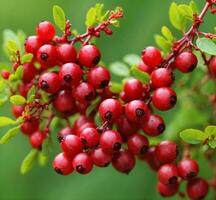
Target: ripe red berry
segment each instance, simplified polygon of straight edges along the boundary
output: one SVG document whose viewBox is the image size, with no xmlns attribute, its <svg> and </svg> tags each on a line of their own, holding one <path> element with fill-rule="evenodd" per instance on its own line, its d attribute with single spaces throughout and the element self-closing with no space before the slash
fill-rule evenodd
<svg viewBox="0 0 216 200">
<path fill-rule="evenodd" d="M 130 101 L 125 92 L 123 90 L 121 93 L 120 91 L 119 97 L 120 97 L 122 101 L 127 102 L 129 102 Z"/>
<path fill-rule="evenodd" d="M 25 63 L 23 66 L 23 76 L 22 78 L 23 82 L 28 83 L 32 81 L 32 79 L 34 79 L 37 73 L 37 69 L 35 67 L 33 63 Z"/>
<path fill-rule="evenodd" d="M 42 74 L 39 80 L 39 87 L 43 90 L 48 93 L 51 93 L 52 94 L 57 92 L 60 88 L 60 83 L 58 74 L 57 74 L 53 72 L 49 72 Z"/>
<path fill-rule="evenodd" d="M 192 179 L 188 182 L 187 187 L 187 193 L 190 198 L 195 200 L 204 199 L 207 194 L 208 194 L 209 186 L 209 185 L 204 179 L 200 178 L 196 178 Z"/>
<path fill-rule="evenodd" d="M 149 74 L 151 74 L 155 67 L 151 67 L 147 65 L 141 60 L 138 66 L 138 69 L 143 72 L 145 72 Z"/>
<path fill-rule="evenodd" d="M 212 57 L 209 64 L 209 68 L 211 72 L 212 75 L 216 77 L 216 56 Z"/>
<path fill-rule="evenodd" d="M 7 70 L 2 70 L 1 75 L 3 79 L 7 80 L 9 78 L 10 74 L 11 73 Z"/>
<path fill-rule="evenodd" d="M 45 133 L 41 131 L 38 131 L 34 132 L 34 133 L 30 135 L 29 140 L 29 141 L 33 148 L 41 150 L 40 149 L 42 148 L 42 144 L 43 142 L 46 138 L 46 133 Z"/>
<path fill-rule="evenodd" d="M 180 161 L 177 166 L 178 168 L 178 170 L 180 177 L 186 180 L 188 180 L 194 178 L 199 172 L 199 167 L 197 161 L 189 159 L 185 159 L 185 160 Z"/>
<path fill-rule="evenodd" d="M 105 100 L 101 103 L 99 107 L 99 111 L 100 117 L 101 117 L 103 121 L 108 121 L 112 122 L 118 119 L 122 113 L 122 105 L 119 103 L 120 102 L 114 99 L 107 99 Z"/>
<path fill-rule="evenodd" d="M 94 149 L 91 153 L 91 158 L 94 164 L 99 167 L 104 167 L 108 166 L 112 159 L 112 154 L 108 153 L 102 150 L 104 149 L 101 148 L 96 148 L 98 149 Z"/>
<path fill-rule="evenodd" d="M 115 169 L 120 172 L 128 174 L 134 167 L 135 165 L 135 158 L 133 154 L 129 151 L 125 149 L 121 149 L 119 152 L 115 153 L 112 160 L 112 164 Z"/>
<path fill-rule="evenodd" d="M 79 63 L 83 66 L 90 68 L 95 66 L 99 63 L 101 55 L 99 50 L 96 46 L 92 45 L 86 45 L 84 46 L 80 49 L 79 56 L 78 55 L 79 59 Z"/>
<path fill-rule="evenodd" d="M 22 114 L 24 110 L 25 107 L 23 106 L 13 105 L 12 107 L 12 111 L 13 115 L 17 118 L 21 116 L 22 116 Z"/>
<path fill-rule="evenodd" d="M 146 122 L 144 122 L 144 124 L 142 126 L 143 131 L 148 135 L 153 137 L 156 136 L 160 135 L 165 129 L 165 124 L 163 119 L 158 115 L 152 115 L 154 114 L 150 115 Z"/>
<path fill-rule="evenodd" d="M 127 97 L 129 101 L 130 101 L 142 98 L 144 90 L 143 91 L 143 87 L 141 81 L 140 81 L 136 79 L 129 79 L 124 85 L 124 90 L 125 94 Z"/>
<path fill-rule="evenodd" d="M 154 70 L 151 74 L 151 83 L 154 88 L 167 87 L 171 86 L 175 78 L 171 70 L 170 70 L 166 68 L 161 68 Z"/>
<path fill-rule="evenodd" d="M 57 137 L 59 142 L 60 142 L 64 139 L 66 139 L 64 138 L 68 135 L 70 135 L 74 134 L 74 129 L 70 127 L 66 127 L 62 129 L 59 131 L 59 132 Z"/>
<path fill-rule="evenodd" d="M 73 127 L 76 132 L 77 130 L 78 129 L 83 125 L 88 122 L 92 122 L 91 123 L 93 122 L 92 119 L 84 115 L 81 115 L 74 123 Z"/>
<path fill-rule="evenodd" d="M 144 63 L 151 67 L 155 67 L 160 65 L 162 61 L 162 58 L 160 50 L 154 47 L 149 47 L 145 48 L 142 52 L 142 59 Z"/>
<path fill-rule="evenodd" d="M 74 63 L 67 63 L 63 65 L 62 66 L 60 69 L 59 74 L 60 80 L 63 84 L 67 84 L 73 86 L 79 84 L 79 83 L 82 79 L 83 72 L 79 65 L 78 65 Z"/>
<path fill-rule="evenodd" d="M 106 130 L 108 131 L 103 132 L 100 138 L 100 146 L 105 152 L 112 153 L 120 150 L 122 142 L 122 139 L 119 133 L 115 131 L 111 130 Z"/>
<path fill-rule="evenodd" d="M 173 164 L 165 164 L 163 165 L 159 168 L 159 169 L 157 173 L 159 181 L 164 184 L 168 185 L 169 184 L 176 184 L 178 180 L 178 172 L 177 167 Z"/>
<path fill-rule="evenodd" d="M 178 154 L 178 147 L 175 142 L 169 141 L 163 141 L 159 143 L 156 147 L 156 151 L 155 151 L 157 159 L 163 164 L 170 163 L 172 163 L 176 158 Z"/>
<path fill-rule="evenodd" d="M 95 88 L 98 89 L 102 89 L 108 86 L 110 79 L 110 74 L 108 70 L 104 67 L 98 67 L 91 69 L 88 73 L 87 75 L 87 79 L 90 84 Z"/>
<path fill-rule="evenodd" d="M 47 42 L 53 39 L 53 38 L 55 34 L 55 29 L 54 25 L 51 22 L 47 21 L 42 21 L 44 22 L 40 22 L 37 27 L 36 29 L 37 35 L 40 39 L 41 40 L 45 42 Z"/>
<path fill-rule="evenodd" d="M 198 62 L 196 55 L 195 55 L 191 52 L 182 52 L 184 53 L 180 53 L 176 58 L 174 64 L 177 69 L 184 73 L 192 72 L 196 67 Z"/>
<path fill-rule="evenodd" d="M 30 83 L 24 83 L 20 84 L 18 88 L 20 95 L 21 95 L 26 98 L 27 96 L 27 94 L 29 90 L 32 86 L 32 84 Z"/>
<path fill-rule="evenodd" d="M 179 183 L 174 184 L 170 185 L 166 185 L 160 182 L 158 182 L 157 185 L 157 191 L 162 195 L 160 196 L 166 197 L 170 197 L 174 195 L 178 192 L 179 187 Z"/>
<path fill-rule="evenodd" d="M 148 107 L 143 101 L 139 100 L 134 100 L 132 101 L 127 104 L 126 103 L 125 110 L 125 114 L 128 119 L 132 122 L 141 122 L 146 121 L 150 114 L 150 109 Z"/>
<path fill-rule="evenodd" d="M 58 59 L 61 61 L 59 62 L 66 63 L 72 63 L 76 62 L 77 58 L 77 53 L 75 47 L 72 46 L 72 45 L 65 43 L 66 44 L 61 44 L 61 45 L 57 47 L 58 57 Z"/>
<path fill-rule="evenodd" d="M 177 101 L 177 97 L 175 91 L 170 88 L 164 87 L 156 89 L 154 93 L 153 92 L 152 100 L 153 104 L 158 110 L 165 111 L 170 109 L 175 106 L 175 105 Z"/>
<path fill-rule="evenodd" d="M 39 127 L 39 119 L 34 117 L 30 117 L 30 118 L 25 119 L 22 125 L 21 126 L 21 130 L 24 134 L 29 135 L 30 135 L 37 131 Z"/>
<path fill-rule="evenodd" d="M 86 123 L 82 125 L 77 129 L 76 130 L 76 135 L 79 136 L 80 136 L 80 134 L 84 129 L 89 128 L 96 128 L 96 125 L 92 122 L 86 122 Z"/>
<path fill-rule="evenodd" d="M 56 172 L 62 175 L 67 175 L 73 172 L 72 160 L 64 153 L 61 153 L 59 154 L 54 158 L 53 163 L 53 167 Z"/>
<path fill-rule="evenodd" d="M 25 44 L 25 52 L 27 53 L 31 53 L 35 55 L 36 55 L 38 50 L 42 45 L 42 43 L 38 36 L 30 36 L 27 38 L 26 39 L 24 46 Z"/>
<path fill-rule="evenodd" d="M 67 135 L 61 142 L 61 146 L 62 150 L 72 158 L 77 154 L 81 152 L 82 152 L 83 148 L 83 144 L 81 142 L 79 137 L 75 135 Z"/>
<path fill-rule="evenodd" d="M 76 155 L 73 160 L 73 165 L 74 171 L 75 169 L 78 173 L 82 174 L 86 174 L 88 173 L 92 170 L 93 166 L 93 163 L 90 156 L 86 153 L 80 153 Z"/>
</svg>

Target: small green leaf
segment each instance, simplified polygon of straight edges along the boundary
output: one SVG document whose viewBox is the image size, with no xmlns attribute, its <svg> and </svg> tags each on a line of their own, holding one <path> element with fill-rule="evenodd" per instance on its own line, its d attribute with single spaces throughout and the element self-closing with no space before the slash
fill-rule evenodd
<svg viewBox="0 0 216 200">
<path fill-rule="evenodd" d="M 180 136 L 182 140 L 190 144 L 198 144 L 202 143 L 205 139 L 205 135 L 202 131 L 194 129 L 187 129 L 185 130 L 181 132 L 180 131 Z"/>
<path fill-rule="evenodd" d="M 28 102 L 32 102 L 34 100 L 36 91 L 36 87 L 34 86 L 32 86 L 28 92 L 27 96 L 27 100 Z"/>
<path fill-rule="evenodd" d="M 215 140 L 210 140 L 208 143 L 209 146 L 214 149 L 216 148 L 216 140 L 214 139 Z"/>
<path fill-rule="evenodd" d="M 40 166 L 43 167 L 47 164 L 48 161 L 48 157 L 43 155 L 40 151 L 38 158 L 38 161 Z"/>
<path fill-rule="evenodd" d="M 22 105 L 26 103 L 26 99 L 22 96 L 20 95 L 14 95 L 10 97 L 10 102 L 15 105 Z"/>
<path fill-rule="evenodd" d="M 5 136 L 4 134 L 0 140 L 0 144 L 5 144 L 6 143 L 20 132 L 20 127 L 18 126 L 19 127 L 15 127 L 8 130 L 5 134 Z"/>
<path fill-rule="evenodd" d="M 6 45 L 9 52 L 11 54 L 15 53 L 18 49 L 17 43 L 15 41 L 11 40 L 10 39 L 7 43 L 7 45 Z"/>
<path fill-rule="evenodd" d="M 120 27 L 120 23 L 119 20 L 115 19 L 112 19 L 110 22 L 114 27 L 119 28 Z"/>
<path fill-rule="evenodd" d="M 158 35 L 155 35 L 155 40 L 157 45 L 165 52 L 166 52 L 166 53 L 170 51 L 171 47 L 171 43 L 166 40 L 165 38 L 160 35 L 156 34 Z"/>
<path fill-rule="evenodd" d="M 12 125 L 16 124 L 16 121 L 10 118 L 6 117 L 0 117 L 0 127 L 11 125 Z"/>
<path fill-rule="evenodd" d="M 192 21 L 193 19 L 193 11 L 190 6 L 183 4 L 181 5 L 180 6 L 179 4 L 178 9 L 182 16 L 183 16 L 188 19 Z"/>
<path fill-rule="evenodd" d="M 119 83 L 113 82 L 111 82 L 110 91 L 114 93 L 120 93 L 123 89 L 123 85 Z"/>
<path fill-rule="evenodd" d="M 203 52 L 211 55 L 216 55 L 216 45 L 211 39 L 207 38 L 206 38 L 202 37 L 204 38 L 199 38 L 196 40 L 196 44 L 199 49 Z"/>
<path fill-rule="evenodd" d="M 195 0 L 193 0 L 191 1 L 190 1 L 189 5 L 193 12 L 194 13 L 198 14 L 199 12 L 199 11 L 195 2 L 194 1 Z"/>
<path fill-rule="evenodd" d="M 87 27 L 93 26 L 96 22 L 96 11 L 94 7 L 93 7 L 89 9 L 86 15 L 86 19 L 85 23 Z"/>
<path fill-rule="evenodd" d="M 161 32 L 163 35 L 169 42 L 173 42 L 174 38 L 173 34 L 172 33 L 168 27 L 167 26 L 163 26 L 161 30 Z"/>
<path fill-rule="evenodd" d="M 206 136 L 211 137 L 212 136 L 216 137 L 216 126 L 208 126 L 205 128 L 205 132 Z"/>
<path fill-rule="evenodd" d="M 33 57 L 33 54 L 29 53 L 24 55 L 21 57 L 21 63 L 23 64 L 28 62 L 32 62 L 31 61 Z"/>
<path fill-rule="evenodd" d="M 55 23 L 60 29 L 60 30 L 64 32 L 65 28 L 66 22 L 65 14 L 63 10 L 60 6 L 54 5 L 53 8 L 53 16 Z"/>
<path fill-rule="evenodd" d="M 11 74 L 9 77 L 9 81 L 12 82 L 19 80 L 18 79 L 18 78 L 15 74 Z"/>
<path fill-rule="evenodd" d="M 140 61 L 140 56 L 139 56 L 135 54 L 128 54 L 124 56 L 123 61 L 128 64 L 131 65 L 138 65 Z"/>
<path fill-rule="evenodd" d="M 139 80 L 143 83 L 145 84 L 149 83 L 150 78 L 148 73 L 142 71 L 138 69 L 138 68 L 135 64 L 133 67 L 132 65 L 131 71 L 134 77 Z"/>
<path fill-rule="evenodd" d="M 93 101 L 92 101 L 91 105 L 87 108 L 86 112 L 86 116 L 89 116 L 92 112 L 97 106 L 101 99 L 102 98 L 98 97 Z"/>
<path fill-rule="evenodd" d="M 15 73 L 15 77 L 16 75 L 17 79 L 22 79 L 24 71 L 24 69 L 22 65 L 21 65 L 16 69 Z"/>
<path fill-rule="evenodd" d="M 110 69 L 110 70 L 114 75 L 122 77 L 125 77 L 129 76 L 130 72 L 129 69 L 126 64 L 125 64 L 121 62 L 113 62 L 112 64 L 111 62 Z"/>
<path fill-rule="evenodd" d="M 42 149 L 41 154 L 45 156 L 48 156 L 50 152 L 52 144 L 52 140 L 50 136 L 48 136 L 44 141 L 42 145 Z"/>
<path fill-rule="evenodd" d="M 22 174 L 24 174 L 28 172 L 33 166 L 35 162 L 38 155 L 38 150 L 34 149 L 32 150 L 31 150 L 27 156 L 26 156 L 21 165 L 21 166 L 20 170 Z"/>
</svg>

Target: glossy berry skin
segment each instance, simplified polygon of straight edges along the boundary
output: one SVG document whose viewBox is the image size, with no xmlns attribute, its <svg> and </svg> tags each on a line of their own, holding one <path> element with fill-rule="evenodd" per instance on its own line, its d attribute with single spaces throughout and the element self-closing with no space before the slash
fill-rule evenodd
<svg viewBox="0 0 216 200">
<path fill-rule="evenodd" d="M 63 65 L 62 66 L 59 71 L 59 77 L 62 84 L 67 84 L 71 86 L 75 86 L 75 85 L 79 84 L 79 83 L 82 79 L 83 72 L 79 65 L 78 65 L 74 63 L 67 63 Z"/>
<path fill-rule="evenodd" d="M 47 21 L 42 21 L 44 22 L 40 22 L 37 27 L 36 30 L 37 35 L 40 39 L 41 41 L 46 42 L 51 41 L 55 35 L 55 28 L 54 26 L 51 22 Z"/>
<path fill-rule="evenodd" d="M 177 101 L 177 97 L 175 91 L 170 88 L 164 87 L 156 89 L 154 93 L 153 92 L 152 100 L 153 104 L 157 109 L 162 111 L 166 111 L 174 107 Z"/>
<path fill-rule="evenodd" d="M 103 121 L 108 121 L 112 122 L 118 119 L 121 115 L 123 110 L 122 105 L 119 103 L 120 102 L 114 99 L 107 99 L 105 100 L 101 103 L 99 107 L 99 111 L 100 117 L 101 117 Z"/>
<path fill-rule="evenodd" d="M 149 47 L 145 48 L 142 52 L 142 59 L 144 63 L 151 67 L 155 67 L 160 65 L 162 61 L 162 58 L 160 50 L 154 47 Z"/>
<path fill-rule="evenodd" d="M 99 147 L 99 148 L 93 150 L 90 155 L 91 155 L 91 158 L 94 164 L 99 167 L 104 167 L 108 166 L 112 159 L 113 155 L 104 151 L 103 150 L 103 149 Z"/>
<path fill-rule="evenodd" d="M 37 53 L 37 57 L 38 63 L 39 61 L 42 66 L 43 64 L 43 68 L 46 69 L 50 67 L 53 67 L 56 63 L 57 56 L 57 52 L 56 47 L 50 44 L 46 44 L 42 46 L 41 46 L 38 51 Z"/>
<path fill-rule="evenodd" d="M 73 99 L 72 92 L 68 90 L 63 90 L 59 91 L 55 96 L 54 99 L 53 104 L 56 110 L 60 112 L 68 112 L 72 111 L 75 107 L 74 101 Z"/>
<path fill-rule="evenodd" d="M 135 165 L 135 158 L 133 154 L 129 151 L 125 149 L 121 149 L 119 152 L 115 153 L 112 160 L 112 164 L 115 169 L 120 172 L 128 174 L 134 167 Z"/>
<path fill-rule="evenodd" d="M 194 200 L 204 199 L 207 194 L 208 194 L 209 186 L 209 185 L 204 179 L 200 178 L 196 178 L 192 179 L 188 182 L 187 187 L 187 193 L 190 198 Z"/>
<path fill-rule="evenodd" d="M 88 122 L 79 127 L 76 131 L 76 135 L 79 136 L 80 136 L 80 134 L 84 129 L 89 128 L 96 128 L 96 125 L 92 122 Z"/>
<path fill-rule="evenodd" d="M 32 81 L 33 78 L 34 80 L 36 73 L 37 75 L 37 70 L 33 64 L 34 63 L 25 63 L 23 66 L 23 76 L 22 78 L 23 82 L 28 83 Z"/>
<path fill-rule="evenodd" d="M 84 102 L 93 100 L 95 96 L 95 91 L 93 87 L 89 83 L 83 82 L 79 84 L 75 89 L 73 95 L 74 99 L 79 102 Z"/>
<path fill-rule="evenodd" d="M 82 174 L 86 174 L 88 173 L 92 170 L 93 166 L 93 163 L 91 157 L 86 153 L 80 153 L 76 155 L 73 160 L 73 165 L 74 171 L 75 169 L 78 173 Z"/>
<path fill-rule="evenodd" d="M 1 75 L 3 79 L 7 80 L 9 78 L 10 74 L 11 73 L 7 70 L 2 70 Z"/>
<path fill-rule="evenodd" d="M 40 149 L 42 148 L 42 144 L 43 142 L 46 138 L 46 133 L 45 133 L 41 131 L 38 131 L 34 132 L 34 133 L 30 135 L 29 140 L 29 141 L 33 148 L 41 150 Z"/>
<path fill-rule="evenodd" d="M 64 153 L 61 153 L 59 154 L 54 158 L 53 163 L 53 167 L 54 169 L 58 174 L 65 175 L 71 174 L 73 171 L 72 161 L 68 156 L 68 155 Z"/>
<path fill-rule="evenodd" d="M 196 55 L 195 55 L 191 52 L 183 52 L 179 54 L 176 58 L 174 64 L 176 68 L 180 71 L 184 73 L 192 72 L 196 67 L 198 62 Z"/>
<path fill-rule="evenodd" d="M 66 127 L 62 129 L 61 129 L 58 134 L 57 137 L 59 142 L 60 142 L 65 139 L 65 138 L 67 135 L 71 135 L 74 134 L 74 129 L 71 127 Z"/>
<path fill-rule="evenodd" d="M 83 149 L 83 144 L 81 142 L 79 137 L 75 135 L 67 135 L 61 142 L 61 146 L 62 150 L 72 158 L 77 154 L 81 152 Z"/>
<path fill-rule="evenodd" d="M 145 72 L 149 74 L 151 74 L 155 67 L 151 67 L 147 65 L 141 60 L 138 66 L 138 69 L 143 72 Z"/>
<path fill-rule="evenodd" d="M 17 118 L 21 116 L 22 116 L 22 114 L 24 110 L 24 106 L 13 105 L 12 107 L 12 111 L 13 115 Z"/>
<path fill-rule="evenodd" d="M 29 135 L 30 135 L 37 131 L 39 127 L 39 119 L 34 117 L 32 117 L 27 119 L 26 119 L 21 126 L 21 130 L 24 134 Z"/>
<path fill-rule="evenodd" d="M 38 50 L 42 45 L 43 44 L 41 40 L 40 40 L 38 36 L 30 36 L 26 39 L 25 44 L 25 52 L 28 53 L 33 53 L 31 54 L 36 55 Z"/>
<path fill-rule="evenodd" d="M 77 53 L 75 47 L 72 46 L 72 45 L 65 43 L 66 44 L 61 44 L 61 45 L 57 47 L 58 56 L 58 60 L 59 59 L 61 63 L 72 63 L 76 62 L 77 58 Z"/>
<path fill-rule="evenodd" d="M 163 164 L 170 163 L 172 163 L 176 158 L 178 154 L 178 147 L 175 142 L 169 141 L 163 141 L 159 143 L 156 147 L 156 151 L 155 151 L 157 159 Z"/>
<path fill-rule="evenodd" d="M 78 58 L 79 59 L 79 63 L 83 66 L 90 68 L 94 67 L 95 66 L 99 63 L 101 55 L 99 50 L 96 46 L 92 45 L 86 45 L 84 46 L 83 46 L 80 50 Z"/>
<path fill-rule="evenodd" d="M 21 95 L 26 98 L 27 96 L 27 94 L 29 90 L 32 86 L 32 84 L 30 83 L 24 83 L 20 84 L 18 88 L 20 95 Z"/>
<path fill-rule="evenodd" d="M 84 115 L 82 115 L 74 122 L 73 129 L 74 127 L 74 131 L 76 131 L 83 125 L 88 122 L 92 123 L 93 122 L 92 119 Z"/>
<path fill-rule="evenodd" d="M 159 169 L 157 173 L 158 177 L 158 180 L 162 183 L 166 185 L 170 184 L 168 185 L 176 184 L 178 180 L 178 172 L 177 167 L 173 164 L 166 164 L 162 165 Z"/>
<path fill-rule="evenodd" d="M 125 112 L 126 116 L 127 117 L 129 121 L 134 122 L 139 122 L 147 120 L 148 116 L 149 118 L 150 113 L 150 109 L 148 107 L 143 101 L 139 100 L 134 100 L 132 101 L 127 104 L 126 104 L 125 108 Z"/>
<path fill-rule="evenodd" d="M 170 185 L 166 185 L 160 182 L 158 182 L 157 185 L 157 191 L 162 195 L 160 196 L 166 197 L 170 197 L 176 194 L 177 194 L 179 187 L 179 183 L 174 184 Z"/>
<path fill-rule="evenodd" d="M 42 74 L 39 80 L 39 87 L 46 92 L 52 94 L 57 92 L 60 88 L 60 82 L 58 74 L 57 74 L 53 72 L 49 72 Z"/>
<path fill-rule="evenodd" d="M 104 67 L 97 67 L 92 69 L 88 72 L 87 77 L 87 79 L 90 84 L 96 89 L 102 89 L 108 86 L 110 79 L 110 74 L 108 70 Z"/>
<path fill-rule="evenodd" d="M 80 132 L 80 139 L 83 144 L 84 144 L 84 146 L 92 148 L 90 147 L 94 147 L 98 145 L 100 137 L 96 129 L 94 128 L 86 128 L 81 131 Z"/>
<path fill-rule="evenodd" d="M 153 137 L 156 136 L 160 135 L 165 129 L 165 124 L 163 119 L 158 115 L 151 114 L 148 119 L 142 126 L 143 131 L 148 135 Z"/>
<path fill-rule="evenodd" d="M 111 130 L 106 130 L 108 131 L 103 132 L 100 138 L 100 146 L 105 152 L 109 153 L 113 153 L 119 151 L 121 147 L 122 141 L 122 139 L 119 133 L 115 131 Z"/>
<path fill-rule="evenodd" d="M 212 75 L 216 77 L 216 56 L 212 57 L 209 64 L 209 68 L 211 72 Z"/>
<path fill-rule="evenodd" d="M 180 177 L 186 180 L 188 180 L 194 178 L 199 172 L 199 167 L 197 161 L 189 159 L 185 159 L 185 160 L 180 161 L 177 166 L 178 168 L 178 170 Z"/>
<path fill-rule="evenodd" d="M 140 134 L 136 134 L 138 133 L 131 135 L 128 139 L 128 143 L 127 141 L 128 146 L 128 150 L 132 153 L 136 155 L 142 155 L 146 153 L 149 147 L 149 143 L 148 139 L 144 136 Z"/>
<path fill-rule="evenodd" d="M 167 87 L 171 86 L 173 82 L 175 79 L 174 75 L 173 75 L 172 71 L 166 68 L 161 68 L 154 70 L 151 74 L 151 83 L 154 88 Z"/>
<path fill-rule="evenodd" d="M 127 97 L 129 101 L 130 101 L 142 98 L 143 92 L 144 92 L 143 87 L 141 81 L 140 81 L 136 79 L 131 79 L 127 81 L 126 82 L 124 85 L 124 90 L 125 94 Z"/>
</svg>

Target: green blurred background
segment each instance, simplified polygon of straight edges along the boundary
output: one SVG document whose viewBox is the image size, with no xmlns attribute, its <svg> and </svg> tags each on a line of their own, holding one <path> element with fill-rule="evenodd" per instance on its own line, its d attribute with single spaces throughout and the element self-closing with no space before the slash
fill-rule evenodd
<svg viewBox="0 0 216 200">
<path fill-rule="evenodd" d="M 151 172 L 145 163 L 138 161 L 135 169 L 128 175 L 121 174 L 113 170 L 111 166 L 105 169 L 101 169 L 95 168 L 93 172 L 85 176 L 74 174 L 64 177 L 58 175 L 51 169 L 51 158 L 48 165 L 42 169 L 38 166 L 33 168 L 27 175 L 20 175 L 19 168 L 22 160 L 30 149 L 30 147 L 23 136 L 19 135 L 17 138 L 11 141 L 6 145 L 0 147 L 0 200 L 14 199 L 51 200 L 94 200 L 98 199 L 105 200 L 148 200 L 161 199 L 155 190 L 156 180 L 155 173 Z M 85 31 L 85 14 L 88 8 L 98 3 L 104 3 L 107 9 L 111 9 L 117 6 L 123 7 L 125 17 L 121 21 L 121 29 L 115 29 L 113 36 L 103 36 L 98 41 L 98 46 L 102 49 L 103 60 L 107 63 L 121 59 L 126 54 L 131 53 L 135 53 L 139 54 L 145 46 L 154 44 L 153 37 L 154 33 L 159 33 L 162 25 L 166 24 L 170 26 L 168 19 L 168 10 L 171 0 L 73 0 L 7 0 L 0 0 L 0 32 L 8 28 L 14 30 L 21 29 L 28 34 L 34 34 L 35 27 L 37 23 L 43 20 L 52 20 L 52 6 L 56 4 L 61 6 L 65 11 L 68 17 L 72 22 L 72 27 L 81 32 Z M 211 31 L 215 21 L 207 17 L 207 22 L 203 27 L 206 31 Z M 9 111 L 9 106 L 0 109 L 0 115 L 5 115 L 10 116 Z M 162 115 L 170 115 L 171 117 L 179 111 L 177 110 Z M 204 4 L 204 0 L 198 0 L 199 8 Z M 56 148 L 52 153 L 53 155 L 60 150 L 56 143 Z M 206 173 L 205 165 L 202 165 L 203 173 Z M 1 50 L 0 59 L 5 59 Z M 2 135 L 5 130 L 1 129 L 0 134 Z M 167 123 L 171 120 L 167 117 Z M 179 0 L 178 2 L 189 2 Z M 174 132 L 169 134 L 176 134 L 175 130 Z M 0 42 L 2 44 L 2 36 Z M 206 199 L 213 199 L 209 197 Z"/>
</svg>

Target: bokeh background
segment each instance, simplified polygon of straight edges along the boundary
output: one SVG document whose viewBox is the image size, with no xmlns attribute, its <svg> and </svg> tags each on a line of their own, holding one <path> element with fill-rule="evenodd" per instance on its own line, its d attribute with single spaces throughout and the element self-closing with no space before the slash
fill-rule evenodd
<svg viewBox="0 0 216 200">
<path fill-rule="evenodd" d="M 145 163 L 138 161 L 136 168 L 128 175 L 124 175 L 117 172 L 110 166 L 105 169 L 96 169 L 88 175 L 84 176 L 75 174 L 65 177 L 59 176 L 52 170 L 51 163 L 51 158 L 47 167 L 41 168 L 36 166 L 26 175 L 20 175 L 19 168 L 22 160 L 31 149 L 25 138 L 20 134 L 16 139 L 12 140 L 6 145 L 0 147 L 0 199 L 5 200 L 9 199 L 14 200 L 18 199 L 23 200 L 27 199 L 36 200 L 94 200 L 98 199 L 105 200 L 151 200 L 162 199 L 155 190 L 156 181 L 156 177 L 155 173 L 151 172 Z M 161 26 L 166 24 L 170 26 L 168 19 L 168 10 L 171 0 L 72 0 L 0 0 L 0 34 L 5 29 L 9 28 L 15 31 L 21 29 L 29 35 L 34 34 L 35 28 L 38 22 L 44 20 L 52 20 L 52 6 L 56 4 L 61 6 L 65 11 L 68 17 L 72 22 L 72 27 L 81 32 L 85 32 L 85 15 L 88 8 L 98 3 L 104 3 L 107 9 L 111 9 L 117 6 L 121 6 L 124 10 L 124 19 L 121 20 L 121 28 L 115 30 L 112 36 L 103 36 L 99 39 L 97 44 L 101 48 L 104 62 L 109 63 L 120 59 L 126 54 L 131 53 L 135 53 L 139 54 L 145 46 L 154 44 L 153 35 L 160 32 Z M 211 31 L 215 20 L 207 16 L 206 23 L 202 26 L 207 31 Z M 166 117 L 167 123 L 171 122 L 170 116 L 178 115 L 179 110 L 162 114 Z M 10 116 L 9 111 L 9 105 L 5 104 L 4 108 L 0 107 L 0 115 L 5 115 Z M 201 171 L 207 176 L 209 176 L 205 163 L 201 161 L 202 165 Z M 170 134 L 178 134 L 174 127 L 168 129 Z M 204 4 L 205 0 L 198 0 L 197 2 L 200 8 Z M 55 149 L 52 153 L 53 155 L 60 150 L 56 143 Z M 1 60 L 6 59 L 0 49 L 0 56 Z M 0 128 L 0 136 L 4 133 L 5 129 Z M 179 0 L 175 2 L 190 2 L 188 1 Z M 0 37 L 0 44 L 2 44 L 2 37 Z M 214 199 L 208 195 L 207 199 Z"/>
</svg>

